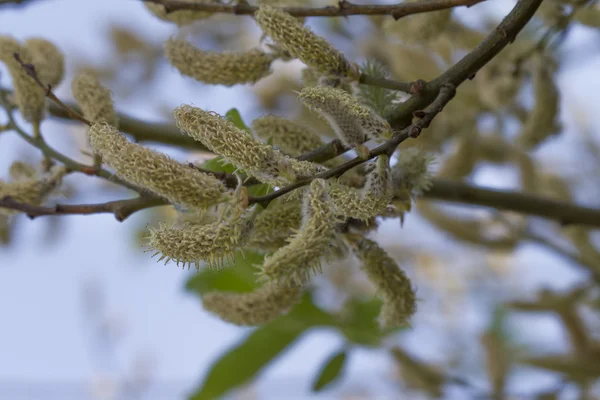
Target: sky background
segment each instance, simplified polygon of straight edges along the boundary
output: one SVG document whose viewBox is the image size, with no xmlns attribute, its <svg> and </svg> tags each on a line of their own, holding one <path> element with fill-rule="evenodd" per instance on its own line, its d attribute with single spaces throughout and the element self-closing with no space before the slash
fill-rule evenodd
<svg viewBox="0 0 600 400">
<path fill-rule="evenodd" d="M 215 358 L 244 335 L 248 330 L 231 326 L 204 312 L 197 297 L 186 293 L 182 289 L 190 273 L 157 263 L 134 242 L 133 231 L 145 223 L 145 214 L 137 214 L 120 225 L 111 215 L 62 217 L 59 234 L 52 234 L 47 221 L 20 219 L 13 246 L 0 248 L 0 398 L 25 399 L 111 398 L 111 383 L 125 376 L 149 374 L 152 380 L 150 394 L 143 398 L 180 398 L 194 388 Z M 57 0 L 36 2 L 19 10 L 0 8 L 0 34 L 10 34 L 19 39 L 40 35 L 54 42 L 67 54 L 79 54 L 93 60 L 101 60 L 108 50 L 104 38 L 107 23 L 124 23 L 157 40 L 164 40 L 177 29 L 154 18 L 136 1 Z M 257 387 L 263 398 L 307 398 L 314 373 L 326 357 L 344 342 L 335 331 L 321 330 L 304 336 L 286 355 L 269 366 Z M 173 71 L 167 79 L 168 92 L 161 92 L 161 100 L 174 105 L 188 103 L 222 113 L 236 106 L 248 121 L 255 116 L 251 95 L 230 89 L 203 87 L 200 96 L 196 87 Z M 597 114 L 600 55 L 596 54 L 568 64 L 559 77 L 565 118 L 577 107 L 584 116 Z M 522 246 L 512 261 L 521 266 L 517 291 L 525 291 L 543 284 L 565 289 L 582 277 L 563 261 L 533 246 Z M 367 350 L 353 351 L 341 388 L 314 398 L 331 398 L 332 394 L 373 387 L 381 394 L 381 399 L 391 398 L 391 361 L 385 353 Z M 444 344 L 435 332 L 437 322 L 426 304 L 422 304 L 412 332 L 402 335 L 400 342 L 417 353 L 435 360 Z M 385 223 L 378 237 L 384 247 L 392 245 L 393 241 L 443 243 L 444 237 L 417 217 L 409 215 L 403 231 L 398 230 L 396 221 Z M 516 318 L 514 324 L 526 340 L 533 324 L 537 325 L 535 340 L 542 346 L 559 348 L 564 335 L 551 317 L 528 317 L 526 322 Z M 0 136 L 0 176 L 4 176 L 13 159 L 38 156 L 12 133 Z M 73 202 L 109 200 L 115 193 L 104 193 L 91 178 L 69 177 L 67 182 L 82 189 Z M 516 182 L 512 173 L 498 169 L 483 169 L 477 173 L 476 181 L 487 186 L 510 187 Z M 578 29 L 572 33 L 566 46 L 576 52 L 587 47 L 594 37 L 589 31 Z M 478 305 L 469 305 L 464 311 L 464 320 L 474 332 L 486 324 Z M 141 118 L 158 119 L 155 108 L 144 107 L 134 101 L 130 104 L 117 104 L 118 108 Z M 66 130 L 51 120 L 43 125 L 48 141 L 61 147 Z M 472 9 L 468 13 L 504 12 L 513 4 L 508 1 L 495 1 Z M 572 160 L 560 152 L 560 143 L 549 146 L 546 158 L 568 165 Z M 57 93 L 65 98 L 70 98 L 68 83 L 63 82 Z M 549 378 L 537 375 L 530 385 L 544 385 Z M 101 318 L 87 318 L 94 306 Z M 9 82 L 4 73 L 0 81 L 5 88 Z M 566 118 L 567 133 L 575 122 Z M 593 129 L 598 132 L 597 118 Z"/>
</svg>

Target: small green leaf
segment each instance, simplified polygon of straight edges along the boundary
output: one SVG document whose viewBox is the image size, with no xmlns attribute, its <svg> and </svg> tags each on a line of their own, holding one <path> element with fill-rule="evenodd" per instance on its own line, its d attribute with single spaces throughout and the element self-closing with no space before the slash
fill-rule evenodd
<svg viewBox="0 0 600 400">
<path fill-rule="evenodd" d="M 212 171 L 219 172 L 232 173 L 236 171 L 237 169 L 233 164 L 225 162 L 224 161 L 222 156 L 219 156 L 206 161 L 202 164 L 202 168 Z"/>
<path fill-rule="evenodd" d="M 346 361 L 347 355 L 346 350 L 342 350 L 333 354 L 325 361 L 314 382 L 311 389 L 314 393 L 322 390 L 339 379 Z"/>
<path fill-rule="evenodd" d="M 376 319 L 380 311 L 382 303 L 378 298 L 373 298 L 366 300 L 353 299 L 348 303 L 339 323 L 339 329 L 349 341 L 366 346 L 378 346 L 383 338 L 390 331 L 382 331 Z"/>
<path fill-rule="evenodd" d="M 256 279 L 256 265 L 261 265 L 265 256 L 249 251 L 245 251 L 243 256 L 239 250 L 235 256 L 235 266 L 219 270 L 215 270 L 205 269 L 190 278 L 187 282 L 185 288 L 189 291 L 201 295 L 213 291 L 249 292 L 258 286 L 255 281 Z"/>
<path fill-rule="evenodd" d="M 237 128 L 242 129 L 248 132 L 250 132 L 250 128 L 245 124 L 239 112 L 236 108 L 231 108 L 225 115 L 225 119 L 230 122 L 234 124 Z"/>
<path fill-rule="evenodd" d="M 272 186 L 268 184 L 255 184 L 257 185 L 253 185 L 248 188 L 248 194 L 251 196 L 263 196 L 271 193 L 275 191 L 274 190 Z"/>
<path fill-rule="evenodd" d="M 201 386 L 189 399 L 194 400 L 215 399 L 235 388 L 248 383 L 254 378 L 270 363 L 275 359 L 299 338 L 306 331 L 312 327 L 319 325 L 333 325 L 335 321 L 334 317 L 315 306 L 309 294 L 306 294 L 301 302 L 292 309 L 290 313 L 279 318 L 268 324 L 256 329 L 214 363 Z"/>
</svg>

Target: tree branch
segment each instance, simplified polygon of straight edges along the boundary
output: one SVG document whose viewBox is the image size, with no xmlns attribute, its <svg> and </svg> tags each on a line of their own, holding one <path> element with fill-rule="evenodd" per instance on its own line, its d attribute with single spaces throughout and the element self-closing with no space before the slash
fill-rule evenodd
<svg viewBox="0 0 600 400">
<path fill-rule="evenodd" d="M 170 204 L 163 199 L 156 197 L 147 197 L 141 196 L 136 198 L 109 202 L 106 203 L 92 204 L 68 205 L 58 204 L 52 207 L 43 207 L 19 202 L 8 196 L 0 198 L 0 207 L 20 211 L 24 213 L 31 219 L 41 216 L 64 215 L 85 215 L 105 213 L 113 213 L 118 222 L 122 222 L 132 214 L 140 210 L 152 207 Z"/>
<path fill-rule="evenodd" d="M 354 15 L 390 15 L 397 19 L 413 14 L 429 12 L 462 6 L 469 7 L 486 0 L 434 0 L 411 3 L 403 3 L 392 5 L 362 5 L 351 3 L 345 0 L 340 0 L 337 6 L 315 7 L 282 7 L 281 10 L 297 17 L 342 17 Z M 239 15 L 252 15 L 258 10 L 258 6 L 253 6 L 244 1 L 235 4 L 205 3 L 176 0 L 142 0 L 142 1 L 164 5 L 168 13 L 179 10 L 192 10 L 216 13 L 225 13 Z"/>
</svg>

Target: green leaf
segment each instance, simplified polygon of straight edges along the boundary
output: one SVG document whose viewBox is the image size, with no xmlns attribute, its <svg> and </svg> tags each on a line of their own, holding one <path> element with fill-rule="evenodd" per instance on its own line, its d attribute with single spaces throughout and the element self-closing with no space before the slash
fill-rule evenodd
<svg viewBox="0 0 600 400">
<path fill-rule="evenodd" d="M 354 299 L 347 303 L 346 308 L 338 325 L 339 329 L 349 341 L 355 343 L 367 346 L 378 346 L 382 340 L 390 331 L 381 329 L 376 319 L 380 311 L 382 303 L 378 298 L 372 298 L 366 300 Z"/>
<path fill-rule="evenodd" d="M 202 167 L 211 171 L 217 172 L 234 173 L 237 169 L 233 164 L 225 162 L 224 161 L 222 156 L 219 156 L 206 161 L 202 165 Z"/>
<path fill-rule="evenodd" d="M 268 184 L 255 184 L 257 185 L 253 185 L 248 188 L 248 194 L 251 196 L 263 196 L 271 193 L 275 191 L 274 190 L 272 186 Z"/>
<path fill-rule="evenodd" d="M 333 354 L 325 361 L 314 382 L 311 389 L 314 393 L 322 390 L 339 379 L 346 361 L 347 355 L 346 350 L 342 350 Z"/>
<path fill-rule="evenodd" d="M 227 352 L 213 364 L 200 388 L 189 398 L 193 400 L 215 399 L 235 388 L 248 383 L 258 375 L 265 367 L 279 356 L 305 332 L 312 327 L 319 325 L 332 325 L 335 321 L 334 317 L 315 306 L 309 294 L 306 294 L 301 302 L 292 309 L 290 313 L 275 320 L 255 330 Z"/>
<path fill-rule="evenodd" d="M 235 256 L 235 266 L 219 270 L 204 269 L 189 279 L 185 285 L 186 290 L 201 295 L 213 291 L 249 292 L 259 285 L 256 284 L 256 265 L 262 264 L 265 256 L 254 252 L 245 251 L 243 255 L 239 250 Z"/>
<path fill-rule="evenodd" d="M 244 130 L 248 132 L 251 132 L 250 128 L 245 124 L 239 112 L 236 108 L 233 108 L 226 112 L 225 117 L 226 120 L 232 123 L 238 128 Z"/>
</svg>

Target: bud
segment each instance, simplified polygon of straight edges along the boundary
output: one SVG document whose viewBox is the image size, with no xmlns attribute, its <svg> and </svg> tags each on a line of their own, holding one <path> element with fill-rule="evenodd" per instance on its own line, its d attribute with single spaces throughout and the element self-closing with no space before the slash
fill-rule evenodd
<svg viewBox="0 0 600 400">
<path fill-rule="evenodd" d="M 234 254 L 237 249 L 245 245 L 251 231 L 255 209 L 246 211 L 237 204 L 229 215 L 224 215 L 216 222 L 205 225 L 188 224 L 181 227 L 169 227 L 162 225 L 157 228 L 151 228 L 147 245 L 148 249 L 158 251 L 152 256 L 161 255 L 158 261 L 166 260 L 165 263 L 173 261 L 182 266 L 195 264 L 198 269 L 201 262 L 206 262 L 210 268 L 220 268 L 234 262 Z"/>
<path fill-rule="evenodd" d="M 336 220 L 332 205 L 327 192 L 327 183 L 321 179 L 314 179 L 304 197 L 303 212 L 303 220 L 299 231 L 291 239 L 287 245 L 281 248 L 271 255 L 266 257 L 261 271 L 262 279 L 286 284 L 302 284 L 309 280 L 311 273 L 321 270 L 320 260 L 328 251 L 335 238 L 337 220 Z"/>
<path fill-rule="evenodd" d="M 227 199 L 226 193 L 227 189 L 223 183 L 212 175 L 204 173 L 180 163 L 161 153 L 156 152 L 137 144 L 131 143 L 115 128 L 105 123 L 96 123 L 89 129 L 90 144 L 95 153 L 99 154 L 108 165 L 115 169 L 117 176 L 132 184 L 145 188 L 177 204 L 192 208 L 208 208 Z"/>
<path fill-rule="evenodd" d="M 254 138 L 247 132 L 238 128 L 215 112 L 207 112 L 199 108 L 184 105 L 177 108 L 173 111 L 179 129 L 204 145 L 212 151 L 222 156 L 247 174 L 256 178 L 263 183 L 279 186 L 292 182 L 297 178 L 307 177 L 323 171 L 325 167 L 306 161 L 300 161 L 290 158 L 272 147 Z"/>
<path fill-rule="evenodd" d="M 246 52 L 237 53 L 231 52 L 219 53 L 200 50 L 184 39 L 173 38 L 165 43 L 166 56 L 170 63 L 182 74 L 208 84 L 231 86 L 238 84 L 254 83 L 272 73 L 271 64 L 275 57 L 258 49 L 254 49 Z"/>
<path fill-rule="evenodd" d="M 360 104 L 357 99 L 348 93 L 340 89 L 323 86 L 302 89 L 299 98 L 301 102 L 310 110 L 319 114 L 322 119 L 328 122 L 340 140 L 347 146 L 357 148 L 369 138 L 374 139 L 388 139 L 392 137 L 393 132 L 386 120 L 367 107 Z"/>
<path fill-rule="evenodd" d="M 31 55 L 34 66 L 35 65 L 36 71 L 42 83 L 55 87 L 62 81 L 65 71 L 64 55 L 54 44 L 42 38 L 31 38 L 24 42 L 24 47 L 28 50 Z"/>
<path fill-rule="evenodd" d="M 376 286 L 379 295 L 384 302 L 379 315 L 379 322 L 383 328 L 393 328 L 403 326 L 408 324 L 409 318 L 416 312 L 416 296 L 411 282 L 405 274 L 388 254 L 373 241 L 366 239 L 361 239 L 356 248 L 356 254 L 363 262 L 363 268 L 371 282 Z"/>
<path fill-rule="evenodd" d="M 23 168 L 23 163 L 17 163 L 21 165 L 15 165 L 11 166 L 11 174 L 15 180 L 11 182 L 7 183 L 0 182 L 0 199 L 8 195 L 16 201 L 32 205 L 41 205 L 54 190 L 62 183 L 62 179 L 65 175 L 67 171 L 64 166 L 53 166 L 48 173 L 43 174 L 40 176 L 31 176 L 32 171 L 31 168 Z M 0 213 L 6 215 L 16 214 L 18 211 L 0 208 Z"/>
<path fill-rule="evenodd" d="M 144 4 L 149 11 L 161 20 L 174 23 L 181 27 L 191 24 L 198 20 L 210 17 L 213 14 L 209 12 L 190 10 L 179 10 L 171 12 L 167 12 L 164 5 L 146 1 Z M 183 0 L 192 3 L 207 3 L 211 4 L 213 0 Z"/>
<path fill-rule="evenodd" d="M 313 150 L 323 145 L 323 142 L 318 134 L 311 129 L 300 124 L 282 117 L 271 115 L 267 115 L 254 120 L 251 126 L 253 133 L 262 139 L 268 141 L 288 156 L 296 157 Z"/>
<path fill-rule="evenodd" d="M 28 49 L 20 45 L 16 40 L 11 37 L 5 36 L 0 36 L 0 59 L 6 66 L 12 78 L 14 91 L 14 100 L 19 109 L 23 119 L 34 124 L 39 124 L 44 117 L 45 109 L 45 92 L 16 60 L 14 55 L 18 53 L 22 61 L 26 64 L 33 64 L 34 60 L 32 55 Z"/>
<path fill-rule="evenodd" d="M 278 285 L 272 284 L 268 284 L 251 292 L 245 293 L 211 292 L 201 297 L 204 309 L 218 315 L 222 320 L 238 325 L 249 326 L 253 326 L 265 324 L 273 320 L 279 316 L 289 311 L 290 308 L 299 301 L 303 289 L 299 286 Z"/>
<path fill-rule="evenodd" d="M 259 214 L 255 220 L 253 232 L 248 246 L 252 248 L 268 251 L 274 251 L 286 245 L 290 237 L 300 228 L 302 221 L 301 202 L 296 200 L 279 199 L 270 203 L 268 207 Z"/>
<path fill-rule="evenodd" d="M 353 79 L 358 79 L 358 69 L 349 63 L 342 54 L 323 38 L 316 35 L 308 28 L 304 27 L 300 21 L 289 14 L 267 5 L 261 5 L 255 16 L 256 20 L 265 34 L 271 37 L 281 48 L 292 56 L 299 59 L 310 67 L 321 73 L 349 77 Z"/>
<path fill-rule="evenodd" d="M 72 93 L 84 116 L 88 120 L 93 123 L 105 122 L 112 126 L 118 128 L 118 118 L 115 112 L 111 92 L 101 84 L 92 72 L 84 71 L 77 74 L 73 80 L 71 85 Z"/>
<path fill-rule="evenodd" d="M 366 182 L 364 188 L 360 189 L 356 189 L 336 182 L 329 183 L 329 193 L 335 209 L 336 214 L 365 221 L 384 213 L 393 196 L 389 163 L 389 158 L 385 155 L 380 155 L 376 161 L 368 164 L 367 169 Z"/>
</svg>

